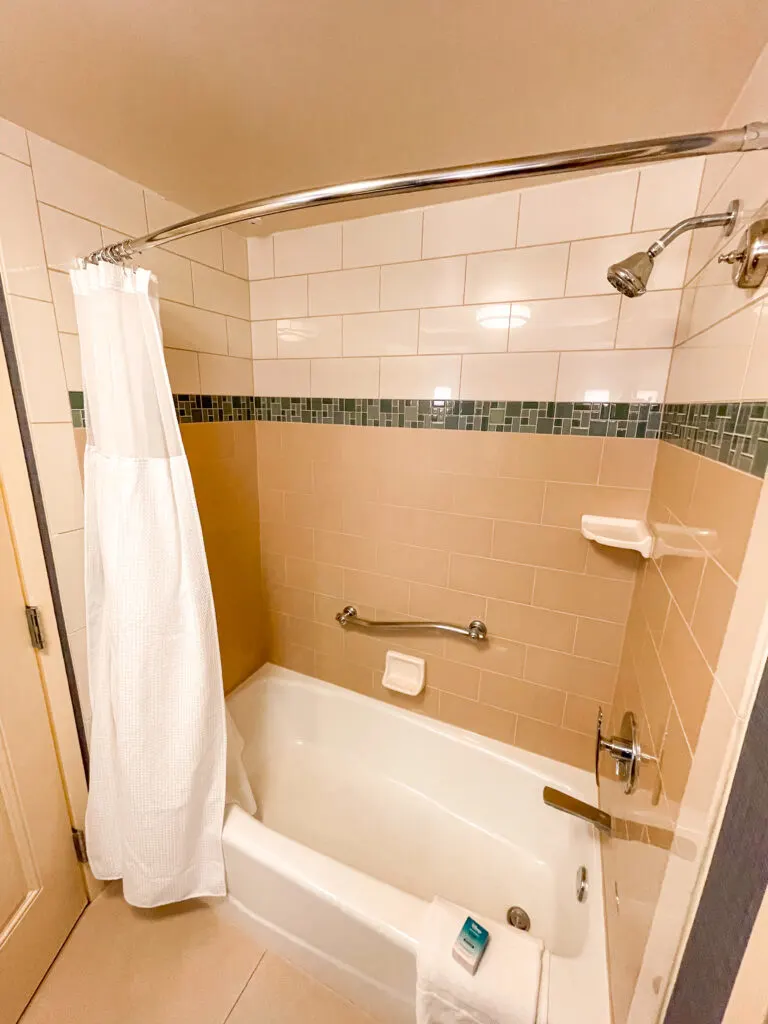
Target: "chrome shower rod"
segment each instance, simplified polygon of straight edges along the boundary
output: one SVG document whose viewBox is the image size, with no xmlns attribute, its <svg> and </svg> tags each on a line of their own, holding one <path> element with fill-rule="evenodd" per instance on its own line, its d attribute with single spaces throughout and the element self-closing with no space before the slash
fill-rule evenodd
<svg viewBox="0 0 768 1024">
<path fill-rule="evenodd" d="M 145 250 L 199 233 L 288 211 L 306 209 L 359 199 L 411 193 L 468 184 L 626 166 L 697 156 L 768 149 L 768 122 L 755 122 L 741 128 L 652 139 L 558 152 L 535 156 L 376 178 L 283 194 L 225 208 L 179 222 L 141 237 L 123 240 L 109 245 L 91 254 L 87 259 L 92 262 L 100 260 L 120 263 Z"/>
</svg>

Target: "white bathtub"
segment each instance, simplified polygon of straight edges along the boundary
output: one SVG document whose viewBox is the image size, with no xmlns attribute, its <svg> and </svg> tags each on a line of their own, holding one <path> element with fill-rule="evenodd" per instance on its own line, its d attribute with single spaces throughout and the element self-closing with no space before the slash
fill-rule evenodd
<svg viewBox="0 0 768 1024">
<path fill-rule="evenodd" d="M 230 908 L 268 947 L 297 963 L 385 1022 L 412 1024 L 417 936 L 427 901 L 437 894 L 502 923 L 510 905 L 523 906 L 549 952 L 547 1024 L 610 1024 L 599 844 L 591 826 L 543 805 L 542 788 L 548 783 L 592 803 L 597 797 L 591 774 L 269 664 L 230 695 L 228 705 L 245 742 L 244 760 L 259 806 L 258 821 L 236 806 L 229 808 L 223 833 Z M 585 903 L 576 902 L 576 874 L 581 865 L 588 869 L 589 893 Z"/>
</svg>

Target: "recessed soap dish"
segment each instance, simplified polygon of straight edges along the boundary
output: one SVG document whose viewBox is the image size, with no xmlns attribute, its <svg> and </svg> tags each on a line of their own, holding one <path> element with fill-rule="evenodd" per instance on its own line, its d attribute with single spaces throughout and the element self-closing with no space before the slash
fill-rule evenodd
<svg viewBox="0 0 768 1024">
<path fill-rule="evenodd" d="M 653 552 L 654 538 L 647 524 L 643 520 L 587 515 L 582 515 L 581 530 L 584 537 L 602 545 L 624 549 L 637 550 L 645 558 L 649 558 Z"/>
</svg>

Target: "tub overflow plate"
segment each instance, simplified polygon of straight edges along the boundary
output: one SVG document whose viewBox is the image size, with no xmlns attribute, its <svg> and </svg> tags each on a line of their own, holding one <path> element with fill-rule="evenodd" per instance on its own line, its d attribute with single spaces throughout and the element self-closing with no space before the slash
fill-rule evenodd
<svg viewBox="0 0 768 1024">
<path fill-rule="evenodd" d="M 518 906 L 512 906 L 507 910 L 506 917 L 507 923 L 513 927 L 525 931 L 530 931 L 531 921 L 529 915 L 524 909 Z"/>
</svg>

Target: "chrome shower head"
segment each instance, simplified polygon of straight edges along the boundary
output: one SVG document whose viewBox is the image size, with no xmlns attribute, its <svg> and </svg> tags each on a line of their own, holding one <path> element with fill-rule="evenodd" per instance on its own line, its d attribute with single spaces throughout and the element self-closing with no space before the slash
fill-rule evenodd
<svg viewBox="0 0 768 1024">
<path fill-rule="evenodd" d="M 653 268 L 653 257 L 650 252 L 636 252 L 629 257 L 610 266 L 607 272 L 607 279 L 612 286 L 622 294 L 628 297 L 637 297 L 645 293 L 647 284 Z"/>
</svg>

